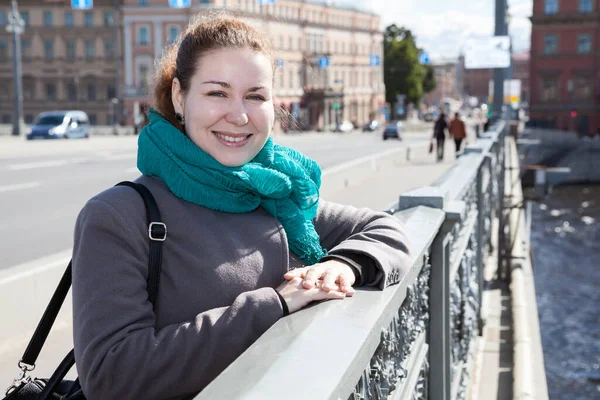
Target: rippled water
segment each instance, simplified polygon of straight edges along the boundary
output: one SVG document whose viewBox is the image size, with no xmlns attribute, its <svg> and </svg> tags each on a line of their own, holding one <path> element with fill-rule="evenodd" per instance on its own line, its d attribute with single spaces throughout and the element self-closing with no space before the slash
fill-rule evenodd
<svg viewBox="0 0 600 400">
<path fill-rule="evenodd" d="M 533 205 L 532 220 L 532 243 L 536 291 L 549 393 L 551 399 L 600 399 L 600 186 L 557 187 L 543 202 Z"/>
</svg>

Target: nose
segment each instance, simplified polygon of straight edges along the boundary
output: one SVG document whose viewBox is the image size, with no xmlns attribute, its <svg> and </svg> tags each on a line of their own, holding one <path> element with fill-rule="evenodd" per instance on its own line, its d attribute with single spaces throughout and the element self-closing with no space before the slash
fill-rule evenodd
<svg viewBox="0 0 600 400">
<path fill-rule="evenodd" d="M 242 126 L 246 125 L 249 121 L 248 114 L 245 106 L 242 101 L 236 100 L 232 100 L 230 108 L 227 113 L 225 117 L 226 121 L 237 126 Z"/>
</svg>

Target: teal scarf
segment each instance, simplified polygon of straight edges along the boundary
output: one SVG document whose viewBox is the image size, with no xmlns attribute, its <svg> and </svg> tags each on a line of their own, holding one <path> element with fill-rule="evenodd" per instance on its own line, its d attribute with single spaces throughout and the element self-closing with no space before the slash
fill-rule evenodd
<svg viewBox="0 0 600 400">
<path fill-rule="evenodd" d="M 149 113 L 150 123 L 141 131 L 138 142 L 137 168 L 145 175 L 159 177 L 175 195 L 189 202 L 215 210 L 231 213 L 246 213 L 262 207 L 282 224 L 287 236 L 289 248 L 309 265 L 317 263 L 327 253 L 322 247 L 313 223 L 318 208 L 321 171 L 317 163 L 290 148 L 274 144 L 271 137 L 253 160 L 239 167 L 225 167 L 196 145 L 186 136 L 155 111 Z"/>
</svg>

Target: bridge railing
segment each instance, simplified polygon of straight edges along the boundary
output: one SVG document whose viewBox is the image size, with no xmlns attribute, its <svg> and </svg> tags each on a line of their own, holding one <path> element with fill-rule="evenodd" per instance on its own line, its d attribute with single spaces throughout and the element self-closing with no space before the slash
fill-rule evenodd
<svg viewBox="0 0 600 400">
<path fill-rule="evenodd" d="M 472 380 L 475 342 L 482 328 L 481 307 L 484 262 L 497 243 L 493 240 L 494 220 L 499 217 L 504 182 L 503 158 L 505 123 L 495 125 L 473 145 L 469 146 L 446 173 L 433 186 L 416 189 L 400 195 L 398 205 L 387 212 L 402 220 L 411 238 L 413 250 L 410 261 L 411 268 L 398 284 L 381 291 L 360 287 L 351 301 L 328 301 L 302 310 L 280 320 L 198 395 L 195 399 L 262 399 L 271 398 L 304 399 L 467 399 Z"/>
</svg>

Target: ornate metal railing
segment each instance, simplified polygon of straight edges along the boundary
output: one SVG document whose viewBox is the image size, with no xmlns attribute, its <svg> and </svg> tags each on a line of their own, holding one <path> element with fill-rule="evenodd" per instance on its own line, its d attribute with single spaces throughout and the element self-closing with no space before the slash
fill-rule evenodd
<svg viewBox="0 0 600 400">
<path fill-rule="evenodd" d="M 352 301 L 326 302 L 300 311 L 280 320 L 196 397 L 196 399 L 267 399 L 274 398 L 297 399 L 466 399 L 472 379 L 475 342 L 482 329 L 481 304 L 483 285 L 483 267 L 489 253 L 496 247 L 494 229 L 498 225 L 498 234 L 502 229 L 500 208 L 504 184 L 503 154 L 506 124 L 498 123 L 473 145 L 467 147 L 461 157 L 433 186 L 420 188 L 401 195 L 397 206 L 387 212 L 402 220 L 411 237 L 413 248 L 410 271 L 399 282 L 383 291 L 359 288 Z"/>
</svg>

